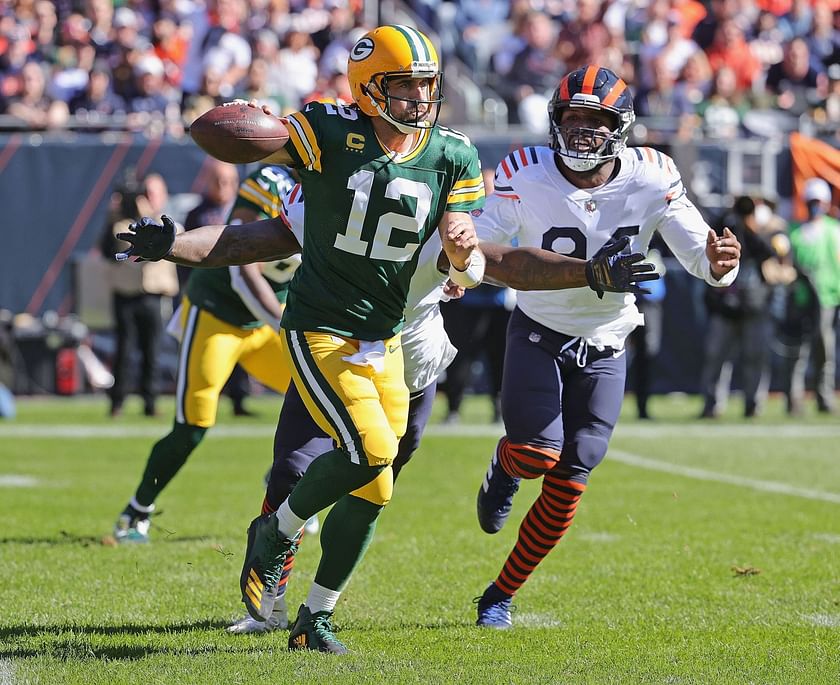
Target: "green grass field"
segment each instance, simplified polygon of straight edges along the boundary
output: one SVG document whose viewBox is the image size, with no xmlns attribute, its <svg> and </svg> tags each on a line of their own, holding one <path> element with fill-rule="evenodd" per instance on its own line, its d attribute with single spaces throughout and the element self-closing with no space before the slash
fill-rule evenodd
<svg viewBox="0 0 840 685">
<path fill-rule="evenodd" d="M 0 423 L 0 683 L 244 683 L 480 683 L 484 684 L 585 683 L 840 683 L 840 425 L 835 418 L 786 419 L 775 401 L 766 416 L 752 423 L 741 423 L 735 411 L 716 422 L 694 421 L 701 407 L 695 398 L 658 398 L 651 408 L 659 420 L 641 423 L 628 409 L 617 430 L 607 459 L 594 473 L 572 529 L 517 597 L 513 631 L 477 630 L 472 601 L 495 576 L 514 541 L 517 525 L 536 495 L 537 483 L 522 486 L 509 527 L 496 536 L 483 535 L 475 521 L 474 500 L 500 427 L 489 424 L 489 407 L 473 398 L 461 426 L 441 426 L 437 410 L 421 448 L 397 485 L 394 501 L 383 514 L 374 543 L 339 605 L 336 618 L 352 654 L 344 657 L 286 651 L 286 633 L 232 637 L 223 628 L 242 612 L 237 585 L 248 522 L 258 512 L 279 399 L 265 396 L 252 404 L 261 412 L 257 419 L 233 419 L 225 405 L 219 423 L 160 499 L 151 546 L 115 549 L 100 543 L 136 485 L 151 444 L 167 430 L 170 418 L 144 419 L 133 404 L 119 421 L 107 420 L 105 399 L 20 400 L 17 419 Z M 293 608 L 304 598 L 318 557 L 318 545 L 310 538 L 303 546 L 289 593 Z"/>
</svg>

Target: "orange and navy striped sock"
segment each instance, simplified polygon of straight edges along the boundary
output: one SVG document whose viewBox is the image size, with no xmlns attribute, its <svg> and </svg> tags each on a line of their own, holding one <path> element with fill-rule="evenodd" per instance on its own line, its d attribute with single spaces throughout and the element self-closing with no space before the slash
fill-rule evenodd
<svg viewBox="0 0 840 685">
<path fill-rule="evenodd" d="M 561 454 L 555 450 L 535 447 L 531 445 L 511 443 L 507 437 L 503 437 L 497 447 L 498 460 L 505 472 L 510 476 L 516 478 L 533 479 L 542 476 L 556 466 Z"/>
<path fill-rule="evenodd" d="M 283 568 L 277 586 L 278 590 L 277 595 L 279 597 L 285 594 L 286 588 L 295 563 L 296 554 L 294 552 L 287 554 Z M 261 515 L 274 513 L 278 508 L 273 506 L 266 495 L 263 501 L 261 511 Z M 301 529 L 298 544 L 298 549 L 302 541 L 305 532 Z"/>
<path fill-rule="evenodd" d="M 495 583 L 504 592 L 513 596 L 527 580 L 542 560 L 547 556 L 560 540 L 572 523 L 579 500 L 586 488 L 585 484 L 568 480 L 566 474 L 545 474 L 541 492 L 522 522 L 516 544 L 507 559 Z"/>
</svg>

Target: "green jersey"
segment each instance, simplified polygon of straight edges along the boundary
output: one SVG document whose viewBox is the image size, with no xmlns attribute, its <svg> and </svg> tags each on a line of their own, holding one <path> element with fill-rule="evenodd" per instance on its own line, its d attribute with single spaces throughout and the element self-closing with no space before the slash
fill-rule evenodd
<svg viewBox="0 0 840 685">
<path fill-rule="evenodd" d="M 812 221 L 794 226 L 790 231 L 791 248 L 795 262 L 810 278 L 822 307 L 834 307 L 840 305 L 840 222 L 830 217 L 824 215 Z M 807 304 L 809 297 L 807 288 L 800 283 L 794 292 L 795 302 L 801 306 Z"/>
<path fill-rule="evenodd" d="M 254 328 L 264 325 L 262 321 L 251 311 L 234 288 L 229 266 L 210 269 L 193 269 L 187 284 L 186 293 L 192 304 L 204 309 L 223 321 L 241 328 Z M 294 186 L 294 181 L 286 170 L 279 166 L 264 166 L 248 176 L 240 186 L 232 211 L 241 208 L 253 210 L 259 219 L 271 218 L 280 214 L 283 196 Z M 299 262 L 295 260 L 285 260 L 267 265 L 263 274 L 280 302 L 285 302 L 290 280 Z"/>
<path fill-rule="evenodd" d="M 288 118 L 290 141 L 285 148 L 296 162 L 307 202 L 304 228 L 306 239 L 301 265 L 292 279 L 282 325 L 288 329 L 326 332 L 361 340 L 383 340 L 400 330 L 410 282 L 422 246 L 436 230 L 445 211 L 467 212 L 481 208 L 485 197 L 478 152 L 464 134 L 440 126 L 422 131 L 413 151 L 399 156 L 386 150 L 378 141 L 370 118 L 355 108 L 312 102 Z"/>
</svg>

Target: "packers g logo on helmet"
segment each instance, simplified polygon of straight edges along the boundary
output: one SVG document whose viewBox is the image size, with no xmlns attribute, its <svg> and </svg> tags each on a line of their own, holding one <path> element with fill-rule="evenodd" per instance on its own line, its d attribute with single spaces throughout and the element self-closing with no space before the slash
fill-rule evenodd
<svg viewBox="0 0 840 685">
<path fill-rule="evenodd" d="M 365 34 L 351 49 L 348 61 L 348 77 L 355 102 L 364 113 L 371 117 L 380 116 L 404 133 L 408 134 L 420 129 L 432 128 L 436 123 L 442 100 L 442 77 L 439 60 L 435 47 L 423 33 L 411 27 L 402 25 L 384 25 Z M 423 100 L 400 98 L 389 93 L 387 84 L 398 76 L 431 80 L 429 99 Z M 415 104 L 415 116 L 412 120 L 397 119 L 392 112 L 392 100 Z"/>
</svg>

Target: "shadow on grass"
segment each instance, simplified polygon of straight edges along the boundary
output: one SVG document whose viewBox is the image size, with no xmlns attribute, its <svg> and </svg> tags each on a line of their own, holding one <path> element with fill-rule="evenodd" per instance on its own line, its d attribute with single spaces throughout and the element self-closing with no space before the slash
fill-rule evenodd
<svg viewBox="0 0 840 685">
<path fill-rule="evenodd" d="M 27 537 L 0 537 L 0 545 L 8 544 L 29 545 L 52 545 L 56 546 L 63 545 L 78 545 L 83 547 L 102 546 L 104 540 L 108 536 L 98 536 L 80 535 L 61 530 L 57 535 L 38 537 L 31 536 Z M 212 543 L 213 538 L 206 536 L 180 536 L 176 533 L 171 531 L 161 531 L 161 534 L 155 537 L 154 543 L 178 544 L 202 542 Z"/>
<path fill-rule="evenodd" d="M 70 633 L 81 635 L 113 635 L 126 634 L 133 635 L 151 633 L 179 633 L 203 630 L 213 630 L 225 628 L 230 624 L 223 621 L 203 620 L 199 621 L 165 624 L 148 624 L 134 623 L 110 625 L 89 625 L 72 623 L 43 625 L 14 625 L 0 628 L 0 640 L 17 638 L 42 636 L 53 636 L 60 637 Z"/>
<path fill-rule="evenodd" d="M 136 644 L 137 637 L 151 633 L 160 635 L 198 631 L 219 631 L 220 636 L 229 623 L 221 621 L 197 621 L 162 625 L 122 624 L 109 626 L 73 624 L 63 624 L 44 626 L 19 625 L 0 628 L 0 647 L 0 660 L 45 657 L 67 661 L 111 659 L 133 661 L 155 654 L 171 654 L 200 655 L 213 652 L 222 653 L 259 653 L 265 651 L 265 645 L 276 648 L 274 640 L 260 647 L 251 640 L 242 640 L 240 636 L 232 636 L 221 644 L 208 643 L 198 646 L 182 646 L 155 644 Z M 14 643 L 29 638 L 38 642 L 37 648 L 27 645 Z M 109 636 L 111 644 L 97 644 L 95 638 Z M 135 644 L 112 644 L 121 636 Z M 279 631 L 282 635 L 281 646 L 285 647 L 286 631 Z"/>
</svg>

